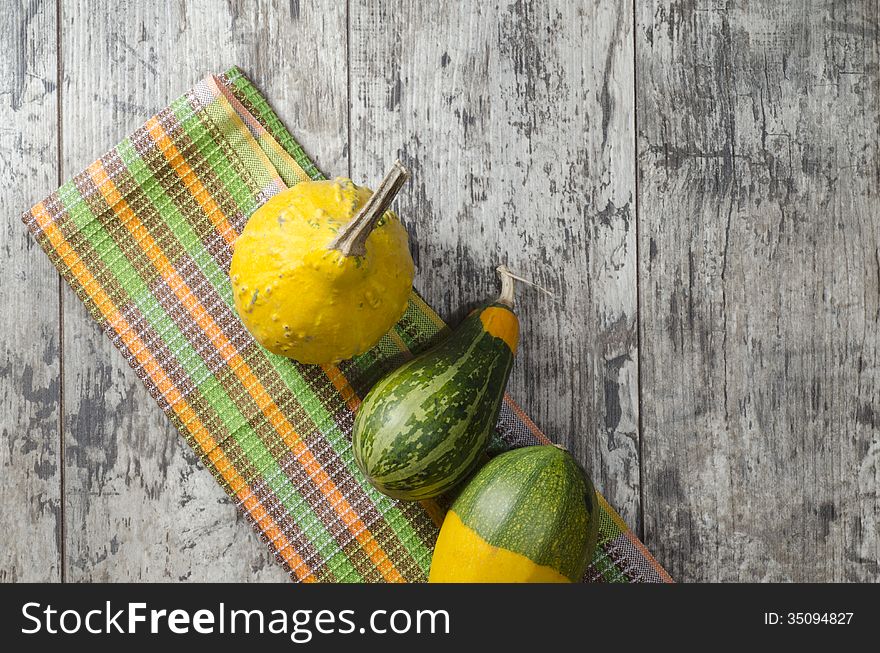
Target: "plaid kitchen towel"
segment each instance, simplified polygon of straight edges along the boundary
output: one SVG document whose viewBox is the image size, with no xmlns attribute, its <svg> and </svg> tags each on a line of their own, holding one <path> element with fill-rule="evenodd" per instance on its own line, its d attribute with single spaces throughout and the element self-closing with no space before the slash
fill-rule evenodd
<svg viewBox="0 0 880 653">
<path fill-rule="evenodd" d="M 298 182 L 323 177 L 253 85 L 236 67 L 221 76 L 208 77 L 23 216 L 30 231 L 148 388 L 154 398 L 293 578 L 302 581 L 425 581 L 440 514 L 437 504 L 401 503 L 381 495 L 365 482 L 354 463 L 350 443 L 353 415 L 363 394 L 381 375 L 433 341 L 446 326 L 415 292 L 400 323 L 370 352 L 339 365 L 307 366 L 273 355 L 258 345 L 237 319 L 227 274 L 234 242 L 254 210 L 273 195 Z M 601 497 L 601 545 L 587 575 L 587 581 L 670 581 L 668 576 Z M 497 432 L 507 447 L 548 441 L 510 398 L 506 399 Z"/>
</svg>

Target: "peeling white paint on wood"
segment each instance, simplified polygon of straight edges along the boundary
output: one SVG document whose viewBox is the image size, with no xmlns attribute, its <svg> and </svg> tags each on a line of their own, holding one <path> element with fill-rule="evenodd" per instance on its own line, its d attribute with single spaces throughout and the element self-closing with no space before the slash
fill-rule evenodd
<svg viewBox="0 0 880 653">
<path fill-rule="evenodd" d="M 0 242 L 3 280 L 0 286 L 0 409 L 0 521 L 3 531 L 0 547 L 0 582 L 20 581 L 45 582 L 61 580 L 61 467 L 59 427 L 59 331 L 58 308 L 59 278 L 52 265 L 23 226 L 19 215 L 57 185 L 57 84 L 54 4 L 15 3 L 5 6 L 0 26 L 0 41 L 5 47 L 0 62 L 0 205 L 3 209 Z"/>
<path fill-rule="evenodd" d="M 642 400 L 646 543 L 678 578 L 723 580 L 880 581 L 880 513 L 877 446 L 880 435 L 880 161 L 877 136 L 880 119 L 877 3 L 793 2 L 763 3 L 658 3 L 640 5 L 637 29 Z"/>
</svg>

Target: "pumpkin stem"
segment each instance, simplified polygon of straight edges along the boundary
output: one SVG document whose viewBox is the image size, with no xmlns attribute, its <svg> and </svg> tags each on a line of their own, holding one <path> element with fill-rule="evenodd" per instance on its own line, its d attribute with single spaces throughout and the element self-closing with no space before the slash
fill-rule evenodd
<svg viewBox="0 0 880 653">
<path fill-rule="evenodd" d="M 515 277 L 504 264 L 495 268 L 501 279 L 501 291 L 497 300 L 498 303 L 502 303 L 513 309 L 515 301 L 514 295 Z"/>
<path fill-rule="evenodd" d="M 399 191 L 402 186 L 409 177 L 409 172 L 398 159 L 373 193 L 354 218 L 340 230 L 336 237 L 332 240 L 328 247 L 339 251 L 345 256 L 364 256 L 366 252 L 365 244 L 368 237 Z"/>
</svg>

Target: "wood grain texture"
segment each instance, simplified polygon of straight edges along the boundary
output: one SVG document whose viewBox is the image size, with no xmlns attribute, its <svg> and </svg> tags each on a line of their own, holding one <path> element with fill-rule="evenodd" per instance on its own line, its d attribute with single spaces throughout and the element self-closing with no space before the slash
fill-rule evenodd
<svg viewBox="0 0 880 653">
<path fill-rule="evenodd" d="M 0 545 L 0 581 L 60 581 L 62 532 L 61 471 L 59 452 L 59 369 L 58 274 L 22 225 L 19 214 L 57 185 L 57 89 L 54 3 L 6 2 L 0 24 L 0 40 L 5 46 L 0 62 L 0 204 L 3 208 L 0 243 L 3 277 L 0 292 L 0 422 L 2 433 L 0 448 L 0 522 L 4 530 Z"/>
<path fill-rule="evenodd" d="M 874 2 L 669 2 L 637 3 L 638 135 L 642 393 L 646 543 L 676 578 L 688 580 L 880 581 L 880 418 L 877 411 L 880 394 L 880 212 L 878 152 L 880 129 L 880 74 L 878 70 L 878 4 Z"/>
<path fill-rule="evenodd" d="M 691 0 L 622 3 L 502 2 L 491 4 L 392 2 L 177 1 L 104 3 L 62 0 L 56 24 L 56 2 L 8 2 L 0 10 L 0 174 L 4 216 L 0 381 L 0 524 L 0 580 L 285 580 L 282 572 L 69 291 L 19 222 L 18 213 L 56 187 L 58 165 L 66 179 L 203 76 L 238 63 L 253 79 L 324 171 L 375 184 L 395 156 L 414 171 L 397 204 L 412 233 L 418 287 L 448 321 L 497 289 L 491 268 L 502 261 L 557 293 L 558 304 L 523 287 L 518 296 L 524 334 L 510 390 L 552 438 L 567 445 L 591 472 L 604 493 L 677 580 L 880 580 L 880 13 L 878 0 L 796 2 Z"/>
<path fill-rule="evenodd" d="M 203 76 L 236 64 L 243 68 L 279 109 L 282 118 L 328 170 L 347 170 L 346 129 L 345 11 L 329 2 L 310 4 L 300 10 L 297 3 L 279 2 L 200 2 L 123 2 L 110 6 L 88 2 L 64 3 L 61 46 L 65 69 L 63 100 L 64 175 L 73 175 Z M 110 341 L 96 329 L 71 291 L 64 289 L 65 439 L 68 454 L 67 485 L 68 576 L 72 580 L 168 580 L 284 581 L 286 576 L 263 545 L 237 515 L 237 511 L 168 422 Z M 302 74 L 313 68 L 321 73 Z"/>
<path fill-rule="evenodd" d="M 598 486 L 632 527 L 639 528 L 639 489 L 635 255 L 632 14 L 630 6 L 616 3 L 521 2 L 493 4 L 417 3 L 386 4 L 357 0 L 350 3 L 350 42 L 352 173 L 355 179 L 375 183 L 396 156 L 412 170 L 413 178 L 401 192 L 396 205 L 409 230 L 417 269 L 416 286 L 447 321 L 458 321 L 464 308 L 498 293 L 494 269 L 501 262 L 557 293 L 558 304 L 522 286 L 517 297 L 522 339 L 509 390 L 552 439 L 567 446 L 594 476 Z"/>
</svg>

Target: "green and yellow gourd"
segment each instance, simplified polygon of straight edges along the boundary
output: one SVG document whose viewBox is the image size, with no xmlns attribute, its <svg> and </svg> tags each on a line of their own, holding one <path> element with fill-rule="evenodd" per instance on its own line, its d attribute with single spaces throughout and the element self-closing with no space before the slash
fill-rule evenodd
<svg viewBox="0 0 880 653">
<path fill-rule="evenodd" d="M 387 375 L 367 394 L 356 416 L 353 432 L 353 452 L 358 465 L 370 483 L 388 496 L 409 500 L 420 500 L 435 497 L 454 487 L 474 469 L 485 451 L 497 419 L 518 343 L 519 323 L 513 309 L 513 280 L 506 268 L 501 267 L 502 291 L 497 299 L 472 312 L 446 340 Z"/>
<path fill-rule="evenodd" d="M 447 514 L 436 543 L 429 578 L 429 582 L 574 582 L 581 579 L 592 558 L 598 538 L 598 506 L 593 484 L 570 454 L 554 445 L 519 448 L 499 455 L 482 467 L 461 492 Z"/>
</svg>

